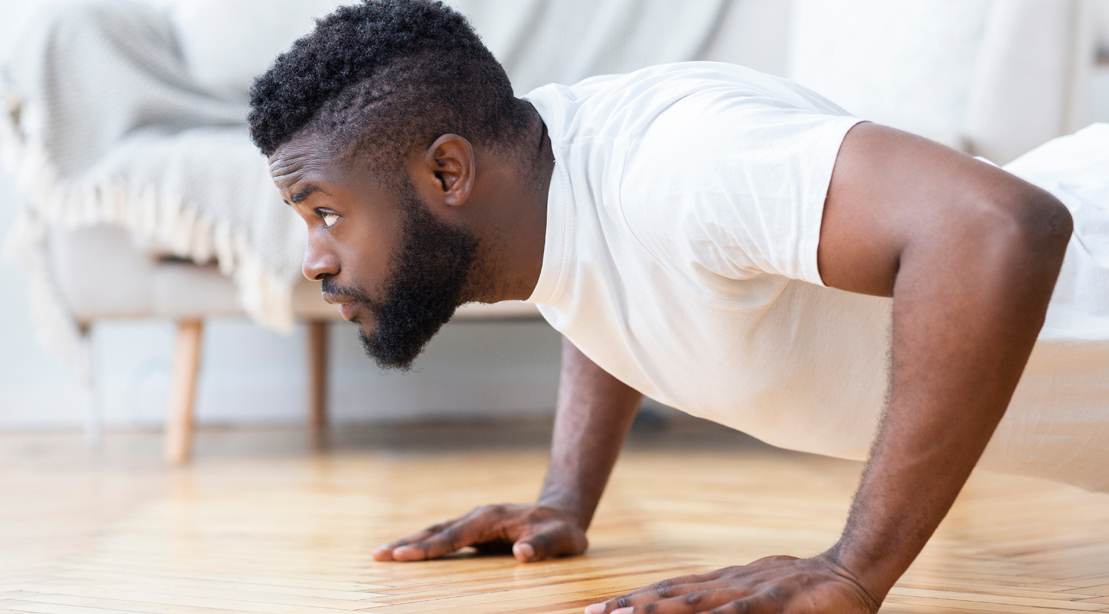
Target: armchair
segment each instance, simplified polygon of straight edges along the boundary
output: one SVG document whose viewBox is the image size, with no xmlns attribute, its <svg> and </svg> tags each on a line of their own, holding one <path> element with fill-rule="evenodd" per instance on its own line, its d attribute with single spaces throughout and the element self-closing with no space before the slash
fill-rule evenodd
<svg viewBox="0 0 1109 614">
<path fill-rule="evenodd" d="M 81 330 L 86 333 L 98 322 L 111 319 L 166 318 L 175 320 L 178 328 L 173 370 L 170 414 L 166 424 L 165 458 L 177 466 L 190 460 L 194 430 L 194 409 L 199 372 L 204 321 L 215 316 L 244 315 L 232 280 L 220 273 L 216 265 L 199 265 L 187 260 L 154 254 L 136 247 L 123 229 L 103 226 L 70 230 L 51 230 L 49 259 L 61 298 Z M 328 323 L 341 318 L 335 307 L 322 301 L 318 283 L 302 280 L 292 288 L 293 313 L 298 320 L 307 322 L 308 424 L 312 437 L 322 437 L 328 421 Z M 455 316 L 462 319 L 511 319 L 539 317 L 533 305 L 516 302 L 507 302 L 494 305 L 465 305 Z M 90 417 L 89 430 L 97 438 L 99 419 L 95 414 Z M 87 379 L 91 401 L 95 403 L 92 372 Z"/>
</svg>

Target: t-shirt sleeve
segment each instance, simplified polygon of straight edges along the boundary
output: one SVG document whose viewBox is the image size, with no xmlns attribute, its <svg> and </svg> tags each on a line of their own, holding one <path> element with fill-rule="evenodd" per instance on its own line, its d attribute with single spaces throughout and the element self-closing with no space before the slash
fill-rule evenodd
<svg viewBox="0 0 1109 614">
<path fill-rule="evenodd" d="M 630 229 L 643 246 L 666 267 L 719 295 L 728 293 L 728 280 L 749 279 L 764 273 L 823 285 L 817 266 L 817 252 L 823 208 L 838 151 L 847 132 L 861 120 L 854 117 L 795 107 L 778 100 L 741 95 L 719 90 L 687 96 L 657 115 L 636 139 L 630 139 L 622 169 L 620 207 Z"/>
</svg>

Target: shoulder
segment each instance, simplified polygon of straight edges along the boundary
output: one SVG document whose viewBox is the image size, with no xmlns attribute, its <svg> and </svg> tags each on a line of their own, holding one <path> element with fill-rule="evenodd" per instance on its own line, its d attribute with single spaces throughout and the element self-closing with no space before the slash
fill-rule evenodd
<svg viewBox="0 0 1109 614">
<path fill-rule="evenodd" d="M 846 116 L 844 110 L 814 92 L 790 81 L 731 64 L 712 62 L 688 62 L 655 66 L 622 75 L 607 75 L 592 77 L 573 85 L 551 84 L 532 91 L 523 97 L 535 106 L 547 124 L 553 140 L 571 141 L 585 137 L 634 138 L 678 103 L 690 98 L 709 106 L 717 99 L 744 100 L 753 105 L 760 102 L 768 107 L 802 109 L 813 112 Z"/>
<path fill-rule="evenodd" d="M 677 241 L 695 248 L 711 270 L 732 277 L 768 272 L 815 282 L 818 278 L 811 263 L 828 184 L 845 133 L 859 121 L 851 116 L 825 114 L 812 110 L 787 107 L 763 100 L 740 100 L 727 96 L 698 95 L 682 100 L 660 115 L 629 144 L 620 171 L 618 207 L 631 232 L 653 253 L 662 253 L 663 245 Z"/>
<path fill-rule="evenodd" d="M 629 229 L 646 249 L 658 257 L 695 263 L 700 276 L 710 273 L 732 279 L 746 279 L 766 273 L 820 284 L 816 256 L 821 218 L 829 184 L 843 138 L 859 119 L 816 105 L 800 105 L 760 92 L 737 92 L 733 87 L 691 93 L 658 115 L 627 144 L 627 153 L 621 165 L 618 208 Z"/>
</svg>

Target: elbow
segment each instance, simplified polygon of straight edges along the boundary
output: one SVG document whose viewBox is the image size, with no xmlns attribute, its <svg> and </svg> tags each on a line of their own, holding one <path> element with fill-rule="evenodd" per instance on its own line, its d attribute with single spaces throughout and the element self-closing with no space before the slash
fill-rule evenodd
<svg viewBox="0 0 1109 614">
<path fill-rule="evenodd" d="M 1061 269 L 1067 246 L 1073 230 L 1073 221 L 1069 211 L 1058 199 L 1048 192 L 1028 184 L 1019 194 L 1011 196 L 989 207 L 990 214 L 980 218 L 977 233 L 983 246 L 990 245 L 999 250 L 994 254 L 1003 255 L 1003 260 L 1009 263 L 1008 267 L 1029 282 L 1040 280 L 1046 285 L 1050 292 Z"/>
<path fill-rule="evenodd" d="M 1061 201 L 1050 193 L 1039 188 L 1035 188 L 1023 199 L 1018 222 L 1021 236 L 1029 246 L 1045 256 L 1054 256 L 1061 262 L 1073 230 L 1073 220 L 1069 211 Z"/>
</svg>

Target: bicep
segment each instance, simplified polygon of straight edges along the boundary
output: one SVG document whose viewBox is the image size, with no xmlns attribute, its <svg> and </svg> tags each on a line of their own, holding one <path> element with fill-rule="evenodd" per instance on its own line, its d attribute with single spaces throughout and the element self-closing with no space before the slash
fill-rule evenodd
<svg viewBox="0 0 1109 614">
<path fill-rule="evenodd" d="M 879 125 L 864 123 L 856 126 L 847 133 L 836 160 L 823 211 L 817 259 L 820 276 L 825 285 L 848 291 L 890 297 L 905 250 L 918 241 L 950 242 L 953 249 L 970 238 L 973 231 L 966 221 L 990 216 L 989 208 L 1008 202 L 1021 202 L 1020 195 L 1032 187 L 998 168 L 923 138 Z"/>
</svg>

